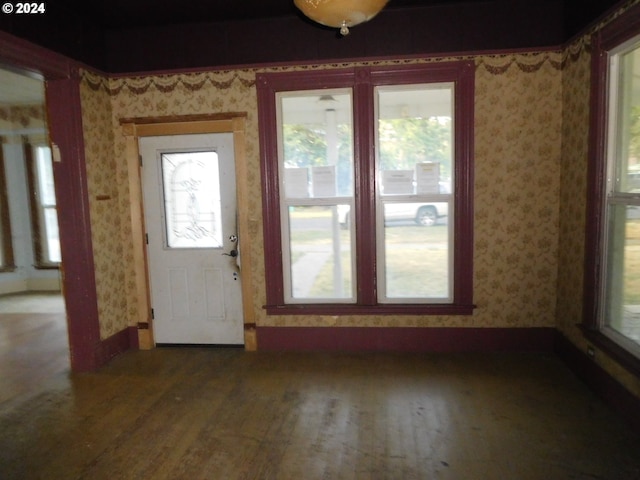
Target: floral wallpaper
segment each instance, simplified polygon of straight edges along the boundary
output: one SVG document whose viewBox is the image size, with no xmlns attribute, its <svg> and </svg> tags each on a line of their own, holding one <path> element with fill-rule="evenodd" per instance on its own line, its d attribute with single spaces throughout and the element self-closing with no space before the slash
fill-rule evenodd
<svg viewBox="0 0 640 480">
<path fill-rule="evenodd" d="M 125 143 L 119 122 L 120 118 L 153 117 L 236 111 L 254 112 L 247 117 L 247 132 L 256 132 L 254 75 L 240 72 L 222 72 L 111 79 L 84 70 L 82 80 L 82 101 L 88 172 L 94 247 L 98 280 L 98 298 L 100 317 L 101 337 L 105 338 L 135 324 L 138 312 L 135 296 L 135 275 L 129 266 L 133 265 L 133 253 Z M 252 222 L 251 231 L 258 239 L 261 235 L 261 226 L 258 222 L 261 205 L 259 195 L 249 199 L 250 210 L 257 216 Z M 250 172 L 248 181 L 253 191 L 260 191 L 259 168 Z M 257 136 L 247 144 L 247 156 L 258 159 Z M 261 310 L 262 303 L 256 298 L 254 309 Z M 257 248 L 257 256 L 262 257 L 262 250 Z M 263 275 L 263 271 L 257 270 L 257 275 Z"/>
<path fill-rule="evenodd" d="M 589 32 L 560 51 L 468 56 L 476 63 L 475 124 L 475 184 L 474 315 L 465 316 L 267 316 L 263 308 L 265 297 L 261 207 L 260 194 L 249 197 L 249 227 L 252 239 L 243 246 L 253 250 L 253 312 L 258 326 L 333 326 L 556 327 L 583 352 L 589 344 L 576 325 L 582 321 L 583 270 L 588 144 L 590 71 L 590 37 Z M 110 78 L 87 71 L 82 71 L 81 89 L 91 217 L 101 335 L 104 339 L 134 324 L 138 317 L 134 274 L 131 270 L 133 254 L 125 144 L 119 121 L 123 118 L 172 116 L 246 111 L 248 179 L 249 191 L 261 192 L 255 75 L 262 71 L 308 70 L 347 67 L 355 64 L 331 64 L 239 69 Z M 602 352 L 597 352 L 596 361 L 631 391 L 640 397 L 640 380 Z M 462 57 L 391 60 L 384 63 L 439 62 Z M 600 24 L 600 26 L 640 1 L 632 0 Z M 0 107 L 0 121 L 5 122 L 16 115 Z"/>
<path fill-rule="evenodd" d="M 567 49 L 567 55 L 572 58 L 565 68 L 563 78 L 563 134 L 560 202 L 559 263 L 558 298 L 558 326 L 565 334 L 575 338 L 574 325 L 582 321 L 583 267 L 585 246 L 584 237 L 586 219 L 585 215 L 589 124 L 590 58 L 588 45 L 574 44 Z M 586 38 L 581 42 L 589 42 Z"/>
<path fill-rule="evenodd" d="M 257 324 L 261 326 L 422 326 L 551 327 L 555 325 L 560 165 L 562 110 L 557 107 L 562 99 L 562 54 L 557 52 L 476 57 L 476 94 L 475 302 L 479 306 L 473 316 L 267 316 L 264 311 L 265 295 L 260 195 L 249 198 L 250 228 L 255 238 L 248 244 L 256 263 L 254 267 L 253 304 Z M 124 142 L 119 123 L 120 118 L 170 116 L 228 112 L 247 112 L 247 150 L 249 191 L 260 191 L 260 175 L 255 76 L 259 69 L 244 69 L 108 79 L 88 72 L 83 73 L 83 104 L 94 245 L 96 256 L 102 333 L 105 337 L 127 327 L 135 312 L 133 275 L 127 269 L 132 257 Z M 349 64 L 297 67 L 307 69 L 344 67 Z M 449 60 L 448 59 L 403 60 L 391 63 Z M 272 70 L 291 70 L 295 67 L 280 67 Z"/>
<path fill-rule="evenodd" d="M 253 249 L 253 312 L 258 326 L 344 326 L 557 327 L 581 349 L 587 345 L 576 325 L 581 319 L 589 108 L 590 38 L 587 34 L 562 50 L 463 57 L 476 62 L 475 124 L 475 182 L 474 315 L 465 316 L 267 316 L 263 308 L 265 297 L 261 207 L 260 194 L 248 198 L 251 239 L 243 247 Z M 261 71 L 309 70 L 348 67 L 354 63 L 237 69 L 109 78 L 85 70 L 82 75 L 82 99 L 101 330 L 103 339 L 136 323 L 135 275 L 131 270 L 133 251 L 129 213 L 129 198 L 124 139 L 119 122 L 121 118 L 154 117 L 235 112 L 246 112 L 248 183 L 250 192 L 261 191 L 255 77 Z M 604 368 L 640 396 L 640 382 L 603 354 L 598 357 Z M 463 59 L 447 57 L 385 61 L 392 64 L 432 62 Z"/>
<path fill-rule="evenodd" d="M 559 176 L 561 139 L 560 133 L 561 123 L 561 55 L 555 52 L 545 54 L 515 57 L 489 57 L 479 59 L 476 76 L 475 163 L 475 268 L 474 297 L 478 307 L 474 317 L 475 326 L 541 327 L 554 325 L 556 293 Z M 465 325 L 463 317 L 457 325 Z"/>
<path fill-rule="evenodd" d="M 127 327 L 127 291 L 125 283 L 126 269 L 129 264 L 124 254 L 127 243 L 122 226 L 126 221 L 120 208 L 121 201 L 124 196 L 120 191 L 122 183 L 118 173 L 123 168 L 120 161 L 114 155 L 114 136 L 111 121 L 111 98 L 106 91 L 93 91 L 85 79 L 81 85 L 85 150 L 93 245 L 101 336 L 105 338 Z"/>
</svg>

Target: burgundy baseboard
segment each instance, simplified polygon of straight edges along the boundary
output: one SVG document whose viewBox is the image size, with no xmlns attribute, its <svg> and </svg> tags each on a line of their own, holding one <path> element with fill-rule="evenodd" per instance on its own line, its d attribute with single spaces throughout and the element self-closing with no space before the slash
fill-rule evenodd
<svg viewBox="0 0 640 480">
<path fill-rule="evenodd" d="M 257 327 L 258 350 L 265 351 L 283 350 L 294 351 L 384 351 L 411 352 L 456 352 L 531 351 L 553 351 L 556 328 L 443 328 L 345 327 Z"/>
<path fill-rule="evenodd" d="M 137 327 L 128 327 L 106 339 L 95 342 L 91 341 L 86 341 L 81 344 L 81 348 L 74 348 L 70 345 L 70 351 L 72 371 L 77 372 L 89 372 L 94 371 L 104 365 L 111 359 L 119 354 L 129 350 L 134 350 L 139 348 Z"/>
<path fill-rule="evenodd" d="M 579 378 L 614 410 L 625 419 L 634 430 L 640 432 L 640 398 L 635 396 L 586 354 L 572 343 L 565 336 L 558 332 L 556 336 L 555 348 L 556 352 L 573 372 Z"/>
<path fill-rule="evenodd" d="M 129 327 L 106 339 L 102 340 L 96 350 L 96 367 L 100 367 L 119 354 L 129 350 L 136 350 L 139 348 L 138 341 L 138 327 Z"/>
</svg>

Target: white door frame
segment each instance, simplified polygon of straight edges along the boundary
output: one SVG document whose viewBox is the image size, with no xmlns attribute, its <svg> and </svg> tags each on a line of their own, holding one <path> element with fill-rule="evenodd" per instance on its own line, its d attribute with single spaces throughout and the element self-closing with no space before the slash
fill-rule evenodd
<svg viewBox="0 0 640 480">
<path fill-rule="evenodd" d="M 179 117 L 124 119 L 120 121 L 126 141 L 126 153 L 128 169 L 132 239 L 134 246 L 134 271 L 136 288 L 138 337 L 141 350 L 155 347 L 151 314 L 150 294 L 145 237 L 142 185 L 140 170 L 140 156 L 138 146 L 138 138 L 148 136 L 162 136 L 204 133 L 232 133 L 235 153 L 236 189 L 238 216 L 238 234 L 240 241 L 251 238 L 249 232 L 248 183 L 245 135 L 246 113 L 231 113 L 227 114 Z M 256 350 L 255 315 L 253 308 L 252 255 L 250 244 L 246 240 L 242 250 L 242 265 L 241 280 L 244 323 L 244 336 L 245 350 Z"/>
</svg>

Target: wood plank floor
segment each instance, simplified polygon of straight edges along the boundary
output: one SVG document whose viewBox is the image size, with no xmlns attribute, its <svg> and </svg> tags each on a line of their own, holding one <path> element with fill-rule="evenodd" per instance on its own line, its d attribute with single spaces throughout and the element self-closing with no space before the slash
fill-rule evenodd
<svg viewBox="0 0 640 480">
<path fill-rule="evenodd" d="M 24 293 L 22 294 L 0 295 L 0 403 L 8 400 L 16 396 L 39 390 L 42 382 L 53 376 L 70 371 L 69 351 L 65 309 L 62 296 L 58 293 Z"/>
<path fill-rule="evenodd" d="M 164 348 L 150 351 L 128 352 L 97 372 L 88 374 L 57 374 L 42 384 L 40 389 L 0 403 L 0 479 L 482 479 L 546 480 L 553 479 L 640 479 L 640 436 L 634 433 L 564 367 L 555 356 L 544 354 L 433 354 L 246 353 L 238 349 Z"/>
</svg>

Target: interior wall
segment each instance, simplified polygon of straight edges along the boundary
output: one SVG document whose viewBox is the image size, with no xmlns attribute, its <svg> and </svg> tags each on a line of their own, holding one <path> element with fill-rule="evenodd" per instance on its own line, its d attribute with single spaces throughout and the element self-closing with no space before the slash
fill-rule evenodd
<svg viewBox="0 0 640 480">
<path fill-rule="evenodd" d="M 556 51 L 472 57 L 476 61 L 475 258 L 475 302 L 478 307 L 472 316 L 267 316 L 264 311 L 265 297 L 261 208 L 259 147 L 257 133 L 247 135 L 248 189 L 257 193 L 249 198 L 251 240 L 242 245 L 250 249 L 255 265 L 253 308 L 257 326 L 467 327 L 555 327 L 561 130 L 562 54 Z M 172 116 L 247 111 L 247 132 L 257 132 L 256 73 L 267 69 L 250 69 L 126 77 L 110 79 L 85 71 L 82 80 L 84 123 L 94 246 L 103 337 L 133 325 L 135 302 L 134 274 L 129 271 L 133 258 L 126 184 L 125 142 L 120 130 L 119 118 Z M 353 64 L 280 67 L 276 70 L 335 68 Z M 446 58 L 400 60 L 406 62 L 442 61 Z M 119 235 L 121 244 L 110 243 Z M 110 133 L 104 128 L 110 119 Z"/>
<path fill-rule="evenodd" d="M 89 186 L 99 294 L 101 335 L 106 336 L 135 325 L 135 273 L 130 270 L 133 257 L 126 172 L 125 143 L 118 123 L 120 118 L 155 117 L 230 112 L 247 112 L 247 141 L 248 183 L 253 194 L 249 200 L 251 239 L 245 243 L 255 261 L 253 312 L 258 326 L 467 327 L 556 327 L 583 352 L 587 342 L 576 325 L 581 322 L 589 110 L 590 60 L 589 35 L 577 39 L 564 50 L 472 56 L 476 63 L 475 126 L 475 217 L 474 300 L 478 307 L 472 316 L 266 316 L 264 310 L 265 296 L 260 189 L 260 176 L 255 77 L 257 72 L 348 67 L 356 63 L 219 70 L 110 78 L 87 71 L 82 72 L 83 119 L 90 181 Z M 600 351 L 595 358 L 608 372 L 636 394 L 640 396 L 640 381 Z M 398 59 L 387 63 L 441 61 L 447 58 Z"/>
<path fill-rule="evenodd" d="M 127 283 L 128 264 L 125 249 L 129 246 L 131 234 L 126 228 L 126 216 L 123 212 L 128 210 L 127 180 L 121 170 L 127 171 L 124 158 L 116 159 L 114 153 L 114 130 L 112 124 L 112 100 L 107 91 L 91 89 L 85 80 L 80 84 L 81 105 L 82 106 L 88 193 L 89 198 L 92 239 L 94 255 L 98 309 L 101 339 L 105 339 L 129 326 L 133 326 L 132 319 L 136 318 L 129 306 L 130 292 Z"/>
</svg>

